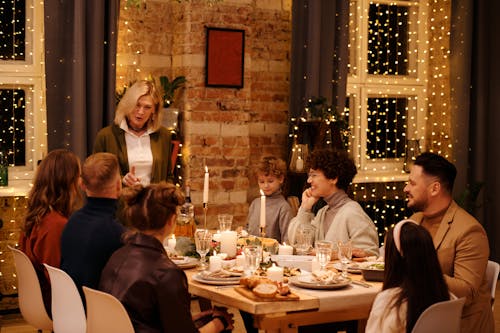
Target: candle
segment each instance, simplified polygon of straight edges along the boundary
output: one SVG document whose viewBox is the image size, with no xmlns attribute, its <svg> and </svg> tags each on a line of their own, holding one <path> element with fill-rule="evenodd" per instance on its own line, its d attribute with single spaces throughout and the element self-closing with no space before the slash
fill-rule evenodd
<svg viewBox="0 0 500 333">
<path fill-rule="evenodd" d="M 279 267 L 277 267 L 273 262 L 273 265 L 267 269 L 266 274 L 269 279 L 274 281 L 281 282 L 283 281 L 283 276 L 284 276 L 283 272 L 283 268 Z"/>
<path fill-rule="evenodd" d="M 209 259 L 209 271 L 213 272 L 216 271 L 220 271 L 222 267 L 222 258 L 216 254 L 215 250 L 214 252 L 214 255 L 210 256 Z"/>
<path fill-rule="evenodd" d="M 220 239 L 221 235 L 218 231 L 217 233 L 214 233 L 212 237 L 212 240 L 216 242 L 220 242 Z"/>
<path fill-rule="evenodd" d="M 209 182 L 209 178 L 208 167 L 205 165 L 204 186 L 203 193 L 203 204 L 207 204 L 208 202 L 208 198 Z"/>
<path fill-rule="evenodd" d="M 296 171 L 302 171 L 304 167 L 304 163 L 302 159 L 299 157 L 296 161 Z"/>
<path fill-rule="evenodd" d="M 220 233 L 220 252 L 227 253 L 228 258 L 232 258 L 236 256 L 237 240 L 237 233 L 234 231 L 225 231 Z"/>
<path fill-rule="evenodd" d="M 266 226 L 266 197 L 263 191 L 261 190 L 260 189 L 261 197 L 260 218 L 260 226 L 261 228 L 265 228 Z"/>
<path fill-rule="evenodd" d="M 281 255 L 293 255 L 293 247 L 284 243 L 282 244 L 284 245 L 279 245 L 278 254 Z"/>
<path fill-rule="evenodd" d="M 176 240 L 175 235 L 172 235 L 171 238 L 170 237 L 167 241 L 167 244 L 168 248 L 172 250 L 173 251 L 175 250 L 176 244 Z"/>
</svg>

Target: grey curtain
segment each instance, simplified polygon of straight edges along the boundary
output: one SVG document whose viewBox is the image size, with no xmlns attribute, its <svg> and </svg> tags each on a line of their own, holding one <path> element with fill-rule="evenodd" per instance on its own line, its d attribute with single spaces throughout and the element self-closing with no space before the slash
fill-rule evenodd
<svg viewBox="0 0 500 333">
<path fill-rule="evenodd" d="M 82 158 L 92 152 L 93 140 L 98 130 L 112 121 L 115 107 L 115 70 L 117 37 L 117 25 L 119 13 L 119 0 L 45 0 L 45 39 L 46 75 L 48 146 L 49 150 L 60 148 L 70 149 Z"/>
<path fill-rule="evenodd" d="M 328 102 L 343 109 L 345 105 L 348 56 L 348 27 L 349 5 L 348 0 L 294 0 L 292 7 L 292 50 L 290 87 L 290 117 L 296 117 L 301 114 L 308 98 L 314 96 L 325 96 Z"/>
<path fill-rule="evenodd" d="M 500 99 L 498 98 L 500 90 L 500 46 L 498 34 L 500 30 L 500 20 L 496 17 L 500 9 L 500 2 L 493 0 L 476 1 L 472 0 L 454 0 L 452 4 L 451 59 L 451 86 L 455 132 L 457 139 L 454 144 L 458 177 L 455 191 L 460 192 L 469 189 L 480 183 L 484 184 L 477 200 L 473 201 L 475 215 L 487 231 L 491 250 L 490 257 L 496 261 L 500 261 L 500 179 L 498 172 L 500 161 Z"/>
</svg>

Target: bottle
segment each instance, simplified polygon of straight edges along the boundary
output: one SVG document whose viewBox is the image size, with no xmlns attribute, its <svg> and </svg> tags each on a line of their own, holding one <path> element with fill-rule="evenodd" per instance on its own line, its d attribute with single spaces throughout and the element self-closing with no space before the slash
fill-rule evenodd
<svg viewBox="0 0 500 333">
<path fill-rule="evenodd" d="M 0 151 L 0 186 L 8 186 L 8 161 L 6 153 L 4 151 Z"/>
<path fill-rule="evenodd" d="M 185 203 L 180 207 L 179 212 L 177 218 L 177 225 L 175 231 L 176 237 L 182 236 L 187 237 L 193 238 L 195 229 L 194 216 L 194 206 L 191 201 L 190 194 L 190 187 L 186 185 L 185 194 Z"/>
</svg>

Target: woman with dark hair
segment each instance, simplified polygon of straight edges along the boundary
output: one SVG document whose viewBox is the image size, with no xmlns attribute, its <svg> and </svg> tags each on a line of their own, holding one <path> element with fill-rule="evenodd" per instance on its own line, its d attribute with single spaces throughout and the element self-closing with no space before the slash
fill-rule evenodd
<svg viewBox="0 0 500 333">
<path fill-rule="evenodd" d="M 382 292 L 378 294 L 374 302 L 366 327 L 366 332 L 411 332 L 417 320 L 423 311 L 433 304 L 439 302 L 449 300 L 450 296 L 440 266 L 431 236 L 427 230 L 412 220 L 404 220 L 397 224 L 391 232 L 387 232 L 385 248 L 385 268 Z"/>
<path fill-rule="evenodd" d="M 20 249 L 25 252 L 32 261 L 40 281 L 45 306 L 49 314 L 51 306 L 50 283 L 44 269 L 43 262 L 55 267 L 59 267 L 61 259 L 61 235 L 70 215 L 81 205 L 81 194 L 79 189 L 80 177 L 80 162 L 78 157 L 69 150 L 59 149 L 50 152 L 41 162 L 37 169 L 32 187 L 28 196 L 27 210 L 20 239 Z"/>
<path fill-rule="evenodd" d="M 348 196 L 347 191 L 349 186 L 357 172 L 355 164 L 347 152 L 339 150 L 323 149 L 314 150 L 306 161 L 310 169 L 307 182 L 311 186 L 303 192 L 301 204 L 296 217 L 291 220 L 288 229 L 288 238 L 291 243 L 295 243 L 296 234 L 303 227 L 313 227 L 315 240 L 323 240 L 347 242 L 351 240 L 353 248 L 352 256 L 361 257 L 372 255 L 378 255 L 379 249 L 377 231 L 375 225 L 359 204 Z M 323 207 L 315 214 L 311 210 L 321 197 L 328 204 Z"/>
<path fill-rule="evenodd" d="M 190 311 L 190 299 L 186 274 L 169 259 L 163 245 L 163 241 L 175 228 L 177 207 L 184 203 L 184 198 L 180 190 L 170 183 L 161 182 L 147 186 L 137 185 L 124 189 L 123 194 L 126 204 L 124 212 L 129 224 L 137 230 L 126 237 L 125 244 L 112 255 L 101 274 L 99 289 L 115 296 L 123 303 L 131 319 L 136 333 L 171 332 L 216 332 L 233 328 L 232 315 L 222 308 L 215 308 L 192 317 Z"/>
</svg>

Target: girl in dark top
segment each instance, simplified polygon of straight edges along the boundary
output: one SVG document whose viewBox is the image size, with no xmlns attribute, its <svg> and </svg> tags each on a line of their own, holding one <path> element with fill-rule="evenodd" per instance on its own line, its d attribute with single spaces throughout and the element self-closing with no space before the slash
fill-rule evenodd
<svg viewBox="0 0 500 333">
<path fill-rule="evenodd" d="M 164 239 L 172 232 L 176 222 L 176 215 L 177 207 L 185 202 L 182 193 L 172 184 L 162 182 L 145 187 L 138 185 L 124 189 L 123 194 L 126 203 L 125 214 L 131 226 L 138 231 L 128 236 L 126 244 L 112 255 L 102 272 L 100 284 L 100 289 L 117 297 L 124 305 L 128 312 L 137 333 L 174 332 L 219 332 L 225 329 L 233 329 L 232 315 L 219 308 L 207 311 L 192 317 L 190 311 L 190 296 L 188 292 L 187 278 L 184 272 L 169 259 L 162 244 Z"/>
</svg>

